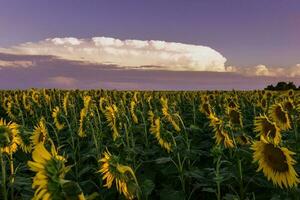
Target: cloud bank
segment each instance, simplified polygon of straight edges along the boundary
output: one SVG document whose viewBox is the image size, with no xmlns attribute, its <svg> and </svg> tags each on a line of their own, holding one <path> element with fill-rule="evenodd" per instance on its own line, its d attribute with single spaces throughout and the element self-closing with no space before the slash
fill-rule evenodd
<svg viewBox="0 0 300 200">
<path fill-rule="evenodd" d="M 225 64 L 226 58 L 218 52 L 210 47 L 204 46 L 162 41 L 154 40 L 149 40 L 145 41 L 141 40 L 122 40 L 109 37 L 95 37 L 88 39 L 80 39 L 72 37 L 65 38 L 51 38 L 36 42 L 31 42 L 25 43 L 4 49 L 5 48 L 0 49 L 0 52 L 4 53 L 26 55 L 49 55 L 58 57 L 65 60 L 80 61 L 99 64 L 112 64 L 121 68 L 150 69 L 159 69 L 173 71 L 209 71 L 222 72 L 226 71 Z"/>
<path fill-rule="evenodd" d="M 226 67 L 226 71 L 244 75 L 245 76 L 258 76 L 277 77 L 291 77 L 289 78 L 296 77 L 300 77 L 300 64 L 297 64 L 293 66 L 281 67 L 271 67 L 264 65 L 260 65 L 248 67 L 242 67 L 230 66 Z"/>
<path fill-rule="evenodd" d="M 23 60 L 19 61 L 13 61 L 1 60 L 0 58 L 0 69 L 9 67 L 16 68 L 20 67 L 25 68 L 27 68 L 32 66 L 35 64 L 31 61 L 25 61 L 27 60 L 21 61 Z"/>
</svg>

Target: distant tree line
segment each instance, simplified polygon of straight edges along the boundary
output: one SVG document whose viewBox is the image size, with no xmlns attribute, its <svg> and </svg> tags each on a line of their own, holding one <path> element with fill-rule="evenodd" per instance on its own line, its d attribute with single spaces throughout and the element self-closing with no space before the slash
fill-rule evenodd
<svg viewBox="0 0 300 200">
<path fill-rule="evenodd" d="M 300 90 L 300 86 L 297 87 L 293 82 L 278 82 L 276 86 L 271 85 L 273 84 L 267 86 L 265 89 L 266 90 L 288 90 L 292 89 L 293 90 Z"/>
</svg>

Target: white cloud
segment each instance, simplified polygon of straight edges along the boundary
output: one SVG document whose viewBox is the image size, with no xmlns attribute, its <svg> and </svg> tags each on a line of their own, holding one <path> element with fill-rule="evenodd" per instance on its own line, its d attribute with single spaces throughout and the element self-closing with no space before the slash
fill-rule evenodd
<svg viewBox="0 0 300 200">
<path fill-rule="evenodd" d="M 0 69 L 2 68 L 6 68 L 10 67 L 15 68 L 19 67 L 26 68 L 30 67 L 34 65 L 32 61 L 12 61 L 0 60 Z"/>
<path fill-rule="evenodd" d="M 106 37 L 94 37 L 90 39 L 79 39 L 71 37 L 67 38 L 50 38 L 42 41 L 25 43 L 4 49 L 0 49 L 0 52 L 27 55 L 52 55 L 69 60 L 82 61 L 94 63 L 107 63 L 114 64 L 120 67 L 136 68 L 142 66 L 157 66 L 159 69 L 185 71 L 225 71 L 225 66 L 226 58 L 222 56 L 219 52 L 209 47 L 204 46 L 162 41 L 152 40 L 148 41 L 136 40 L 122 40 Z"/>
<path fill-rule="evenodd" d="M 226 67 L 226 71 L 228 72 L 232 72 L 241 74 L 247 76 L 260 76 L 279 77 L 296 77 L 300 76 L 300 64 L 297 64 L 293 66 L 281 67 L 272 67 L 260 64 L 260 65 L 248 67 L 242 67 L 230 66 Z"/>
</svg>

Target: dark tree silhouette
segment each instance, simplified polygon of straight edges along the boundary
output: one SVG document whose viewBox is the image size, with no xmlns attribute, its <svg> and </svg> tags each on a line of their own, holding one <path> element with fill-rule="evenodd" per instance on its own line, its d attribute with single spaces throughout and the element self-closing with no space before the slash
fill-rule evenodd
<svg viewBox="0 0 300 200">
<path fill-rule="evenodd" d="M 292 82 L 287 82 L 289 83 L 285 82 L 281 81 L 282 82 L 278 82 L 276 86 L 271 85 L 273 84 L 267 86 L 265 89 L 266 90 L 290 90 L 290 89 L 294 90 L 298 90 L 300 89 L 300 85 L 297 89 L 297 86 Z"/>
</svg>

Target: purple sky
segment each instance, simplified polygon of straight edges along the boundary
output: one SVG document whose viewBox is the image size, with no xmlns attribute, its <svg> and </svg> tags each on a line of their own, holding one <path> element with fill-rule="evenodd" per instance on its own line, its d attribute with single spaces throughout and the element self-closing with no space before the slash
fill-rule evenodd
<svg viewBox="0 0 300 200">
<path fill-rule="evenodd" d="M 262 64 L 275 66 L 290 65 L 300 62 L 300 0 L 294 0 L 190 0 L 186 1 L 180 0 L 153 0 L 149 1 L 133 0 L 126 1 L 118 0 L 90 0 L 86 1 L 78 0 L 2 0 L 0 4 L 0 46 L 10 45 L 24 42 L 41 40 L 50 37 L 72 37 L 86 38 L 94 36 L 106 36 L 124 39 L 137 39 L 148 40 L 153 39 L 205 45 L 209 46 L 223 53 L 228 60 L 228 64 L 243 66 Z"/>
<path fill-rule="evenodd" d="M 250 67 L 261 64 L 274 67 L 289 67 L 300 63 L 300 0 L 171 0 L 151 0 L 147 1 L 137 0 L 89 0 L 85 1 L 81 0 L 0 0 L 0 48 L 6 48 L 26 42 L 36 42 L 47 38 L 62 37 L 91 38 L 97 36 L 105 36 L 121 39 L 158 40 L 208 46 L 218 51 L 227 59 L 226 66 Z M 254 87 L 261 87 L 265 82 L 260 85 Z M 300 79 L 293 77 L 296 81 Z"/>
</svg>

